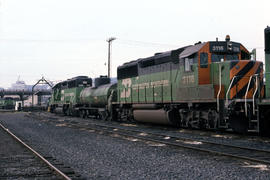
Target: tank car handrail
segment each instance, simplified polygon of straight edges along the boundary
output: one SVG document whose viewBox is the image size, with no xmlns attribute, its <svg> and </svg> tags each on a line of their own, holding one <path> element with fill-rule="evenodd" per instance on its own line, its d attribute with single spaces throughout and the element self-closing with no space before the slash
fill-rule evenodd
<svg viewBox="0 0 270 180">
<path fill-rule="evenodd" d="M 228 95 L 232 85 L 234 81 L 237 76 L 234 76 L 233 79 L 232 79 L 228 89 L 226 93 L 226 101 L 225 105 L 228 106 Z"/>
<path fill-rule="evenodd" d="M 221 75 L 222 77 L 221 72 L 221 66 L 219 63 L 219 90 L 217 96 L 217 112 L 219 112 L 219 107 L 220 109 L 219 104 L 219 97 L 221 93 L 222 86 L 221 83 L 222 80 Z"/>
<path fill-rule="evenodd" d="M 258 90 L 258 74 L 256 74 L 254 75 L 256 79 L 255 78 L 256 82 L 255 80 L 256 87 L 253 95 L 253 115 L 255 115 L 255 97 Z"/>
</svg>

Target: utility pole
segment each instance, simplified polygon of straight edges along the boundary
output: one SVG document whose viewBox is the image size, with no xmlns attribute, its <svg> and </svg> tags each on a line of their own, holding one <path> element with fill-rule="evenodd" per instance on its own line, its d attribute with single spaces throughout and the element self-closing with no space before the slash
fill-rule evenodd
<svg viewBox="0 0 270 180">
<path fill-rule="evenodd" d="M 116 39 L 115 37 L 110 37 L 112 38 L 107 39 L 108 45 L 108 78 L 112 77 L 111 76 L 111 71 L 110 73 L 111 65 L 111 61 L 110 63 L 111 59 L 111 45 L 112 41 Z"/>
</svg>

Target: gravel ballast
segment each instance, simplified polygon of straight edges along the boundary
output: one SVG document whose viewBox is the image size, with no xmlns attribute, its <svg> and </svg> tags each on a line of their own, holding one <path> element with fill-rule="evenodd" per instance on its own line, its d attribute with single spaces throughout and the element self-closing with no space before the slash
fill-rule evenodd
<svg viewBox="0 0 270 180">
<path fill-rule="evenodd" d="M 57 125 L 31 119 L 27 115 L 27 113 L 0 113 L 0 122 L 12 131 L 18 136 L 26 141 L 38 150 L 46 153 L 72 168 L 79 174 L 88 179 L 270 179 L 270 170 L 269 166 L 232 159 L 225 157 L 183 149 L 178 149 L 158 144 L 143 142 L 131 139 L 106 135 L 91 131 L 75 129 L 65 126 L 65 124 Z"/>
</svg>

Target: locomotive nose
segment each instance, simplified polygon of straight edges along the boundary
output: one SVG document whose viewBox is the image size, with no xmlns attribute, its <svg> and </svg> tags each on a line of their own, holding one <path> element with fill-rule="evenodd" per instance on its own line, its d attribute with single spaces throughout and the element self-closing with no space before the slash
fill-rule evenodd
<svg viewBox="0 0 270 180">
<path fill-rule="evenodd" d="M 252 98 L 253 94 L 255 91 L 257 84 L 256 86 L 255 79 L 257 75 L 258 79 L 259 77 L 260 83 L 258 83 L 262 85 L 263 77 L 263 66 L 262 62 L 254 61 L 242 60 L 240 61 L 232 61 L 230 67 L 230 80 L 234 82 L 232 82 L 231 91 L 231 99 L 238 98 L 244 98 L 245 94 L 247 93 L 247 98 Z M 249 87 L 248 92 L 247 90 L 248 86 Z"/>
</svg>

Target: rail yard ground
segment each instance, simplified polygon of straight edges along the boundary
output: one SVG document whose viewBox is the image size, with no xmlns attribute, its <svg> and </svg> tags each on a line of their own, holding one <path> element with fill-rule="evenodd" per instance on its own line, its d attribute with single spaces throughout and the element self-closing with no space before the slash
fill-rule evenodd
<svg viewBox="0 0 270 180">
<path fill-rule="evenodd" d="M 0 144 L 0 179 L 21 179 L 25 178 L 26 179 L 30 178 L 35 179 L 33 178 L 44 179 L 59 179 L 62 177 L 58 177 L 54 174 L 50 168 L 46 166 L 46 164 L 41 162 L 36 156 L 23 146 L 20 144 L 6 132 L 1 128 L 0 129 L 0 135 L 1 139 Z"/>
<path fill-rule="evenodd" d="M 84 128 L 78 128 L 68 125 L 68 121 L 78 122 L 81 121 L 105 124 L 108 122 L 89 119 L 83 119 L 68 117 L 42 112 L 0 112 L 0 122 L 13 132 L 20 138 L 24 140 L 38 151 L 46 154 L 69 166 L 78 174 L 87 179 L 270 179 L 270 165 L 232 158 L 180 148 L 171 147 L 164 144 L 145 141 L 137 139 L 120 136 L 116 134 L 110 134 Z M 225 134 L 219 135 L 213 132 L 202 133 L 201 131 L 182 131 L 176 132 L 185 136 L 189 134 L 194 138 L 211 138 L 215 140 L 233 144 L 237 143 L 263 149 L 270 149 L 270 139 L 249 136 L 245 137 L 231 134 Z M 176 133 L 175 130 L 170 130 L 158 129 L 164 133 Z M 149 129 L 149 127 L 144 125 L 136 125 L 144 130 Z M 114 127 L 121 124 L 113 122 Z M 3 145 L 0 148 L 8 148 Z"/>
</svg>

